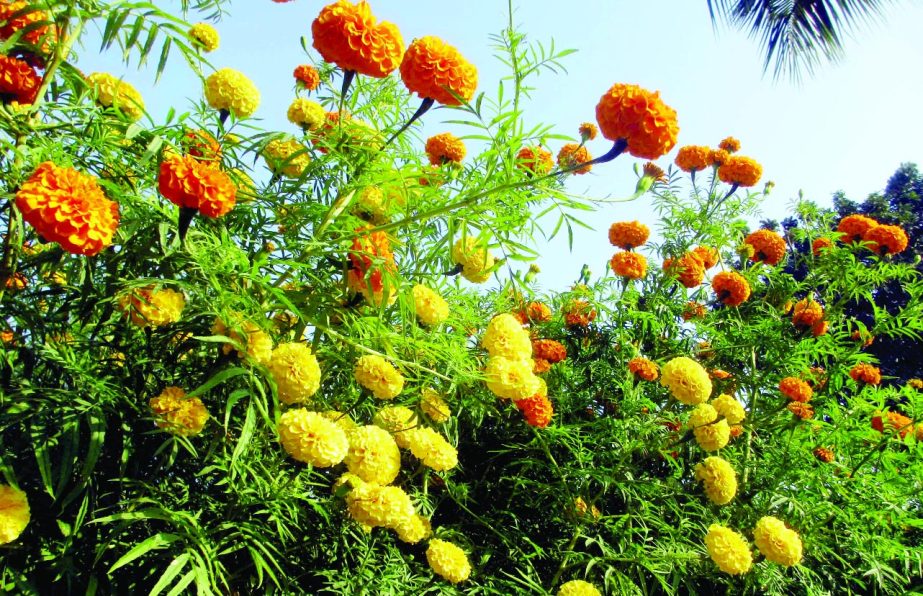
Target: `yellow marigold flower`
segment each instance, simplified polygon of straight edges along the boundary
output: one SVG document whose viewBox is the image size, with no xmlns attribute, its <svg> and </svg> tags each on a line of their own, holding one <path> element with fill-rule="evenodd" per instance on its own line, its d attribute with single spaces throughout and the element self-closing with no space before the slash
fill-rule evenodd
<svg viewBox="0 0 923 596">
<path fill-rule="evenodd" d="M 213 26 L 207 23 L 201 22 L 192 26 L 188 32 L 189 37 L 194 41 L 194 45 L 201 48 L 206 52 L 210 52 L 214 51 L 219 47 L 220 41 L 220 36 Z"/>
<path fill-rule="evenodd" d="M 401 448 L 409 448 L 408 430 L 418 427 L 419 423 L 417 416 L 412 410 L 403 406 L 390 406 L 381 409 L 375 415 L 373 419 L 373 424 L 387 431 L 392 434 L 397 445 Z"/>
<path fill-rule="evenodd" d="M 287 110 L 287 117 L 290 122 L 299 126 L 305 130 L 316 130 L 326 122 L 326 111 L 323 106 L 316 102 L 305 98 L 295 98 Z"/>
<path fill-rule="evenodd" d="M 462 266 L 461 276 L 474 283 L 485 283 L 490 277 L 490 271 L 494 266 L 495 262 L 494 258 L 485 247 L 478 246 L 478 241 L 474 237 L 468 236 L 455 242 L 452 249 L 452 261 Z"/>
<path fill-rule="evenodd" d="M 292 457 L 297 460 L 319 468 L 331 467 L 342 462 L 347 455 L 350 445 L 345 432 L 338 425 L 319 413 L 299 408 L 286 411 L 280 417 L 277 428 L 283 449 Z"/>
<path fill-rule="evenodd" d="M 377 186 L 367 186 L 357 193 L 355 198 L 354 213 L 362 219 L 377 224 L 387 223 L 390 202 L 386 197 L 381 188 Z"/>
<path fill-rule="evenodd" d="M 352 489 L 346 497 L 347 507 L 350 515 L 359 523 L 372 527 L 380 527 L 397 528 L 407 523 L 409 519 L 415 515 L 413 504 L 410 498 L 403 489 L 395 486 L 382 486 L 372 483 L 364 483 Z"/>
<path fill-rule="evenodd" d="M 350 472 L 355 474 L 367 482 L 383 485 L 389 484 L 396 478 L 400 468 L 400 452 L 395 440 L 389 432 L 375 425 L 366 425 L 355 429 L 348 434 L 349 447 L 345 461 Z"/>
<path fill-rule="evenodd" d="M 689 416 L 688 426 L 693 429 L 702 426 L 715 422 L 718 418 L 717 410 L 711 405 L 707 403 L 699 403 Z"/>
<path fill-rule="evenodd" d="M 92 73 L 86 77 L 86 81 L 91 88 L 95 90 L 97 103 L 104 107 L 114 107 L 132 121 L 137 121 L 143 116 L 145 107 L 141 94 L 130 84 L 107 73 Z"/>
<path fill-rule="evenodd" d="M 419 427 L 406 431 L 406 438 L 410 449 L 414 456 L 422 461 L 424 465 L 437 471 L 447 471 L 457 466 L 458 460 L 457 450 L 439 433 L 428 427 Z"/>
<path fill-rule="evenodd" d="M 448 163 L 460 164 L 463 160 L 466 154 L 465 144 L 451 133 L 447 132 L 429 137 L 424 148 L 431 165 L 439 166 Z"/>
<path fill-rule="evenodd" d="M 615 274 L 626 279 L 642 279 L 646 273 L 647 261 L 644 255 L 638 253 L 625 251 L 615 253 L 610 261 L 610 266 Z"/>
<path fill-rule="evenodd" d="M 602 96 L 596 108 L 596 118 L 603 136 L 612 141 L 623 139 L 627 142 L 627 151 L 635 157 L 654 160 L 669 152 L 675 144 L 679 130 L 676 111 L 665 104 L 660 97 L 659 92 L 651 92 L 636 85 L 624 84 L 616 84 Z"/>
<path fill-rule="evenodd" d="M 785 566 L 792 566 L 797 564 L 802 560 L 803 549 L 801 540 L 797 532 L 786 527 L 783 521 L 771 516 L 765 516 L 758 521 L 754 531 L 754 542 L 761 553 L 770 561 Z"/>
<path fill-rule="evenodd" d="M 271 171 L 275 174 L 280 174 L 293 179 L 299 178 L 311 161 L 305 146 L 293 138 L 275 139 L 268 142 L 261 153 Z"/>
<path fill-rule="evenodd" d="M 661 384 L 668 388 L 676 399 L 687 405 L 696 405 L 706 401 L 710 396 L 712 389 L 712 384 L 707 372 L 699 363 L 687 357 L 677 357 L 666 363 L 661 370 Z"/>
<path fill-rule="evenodd" d="M 428 563 L 435 573 L 452 583 L 459 583 L 469 578 L 471 567 L 467 557 L 463 550 L 454 544 L 433 537 L 429 543 L 426 553 Z"/>
<path fill-rule="evenodd" d="M 432 530 L 430 520 L 418 514 L 414 514 L 404 522 L 400 523 L 393 528 L 397 533 L 399 539 L 406 543 L 415 544 L 432 536 Z"/>
<path fill-rule="evenodd" d="M 704 170 L 712 164 L 711 151 L 709 147 L 703 146 L 688 145 L 680 148 L 674 163 L 682 170 L 686 172 L 691 172 Z"/>
<path fill-rule="evenodd" d="M 210 331 L 215 335 L 223 335 L 228 337 L 238 344 L 243 345 L 246 351 L 242 351 L 233 344 L 227 343 L 223 345 L 222 350 L 224 354 L 228 354 L 232 350 L 237 350 L 238 357 L 242 359 L 248 356 L 257 362 L 262 364 L 267 362 L 271 357 L 273 346 L 272 338 L 255 323 L 248 320 L 241 321 L 236 315 L 234 325 L 229 325 L 217 317 Z"/>
<path fill-rule="evenodd" d="M 0 485 L 0 545 L 7 544 L 17 539 L 29 524 L 31 517 L 27 496 L 24 492 L 17 488 L 7 485 Z"/>
<path fill-rule="evenodd" d="M 752 187 L 758 183 L 762 175 L 762 166 L 752 158 L 736 155 L 732 155 L 723 163 L 718 167 L 718 176 L 721 181 L 726 183 L 744 187 Z"/>
<path fill-rule="evenodd" d="M 158 327 L 177 322 L 180 318 L 185 305 L 185 299 L 182 293 L 167 288 L 157 289 L 153 286 L 133 289 L 128 293 L 121 296 L 118 301 L 120 309 L 129 316 L 133 324 L 139 327 Z"/>
<path fill-rule="evenodd" d="M 285 343 L 279 345 L 273 350 L 270 358 L 266 365 L 272 377 L 276 384 L 280 401 L 285 404 L 304 403 L 319 390 L 321 372 L 317 359 L 308 346 L 301 343 Z"/>
<path fill-rule="evenodd" d="M 254 83 L 240 72 L 226 67 L 215 72 L 206 79 L 204 92 L 208 104 L 215 109 L 229 112 L 237 118 L 248 118 L 254 114 L 260 104 L 260 94 Z"/>
<path fill-rule="evenodd" d="M 464 102 L 471 99 L 477 86 L 478 78 L 477 69 L 462 56 L 457 49 L 435 36 L 424 36 L 413 41 L 407 50 L 400 65 L 401 78 L 408 90 L 422 98 L 429 98 L 445 105 L 455 106 L 461 103 L 456 95 Z"/>
<path fill-rule="evenodd" d="M 348 414 L 334 410 L 328 410 L 321 412 L 321 415 L 333 422 L 348 434 L 351 431 L 359 427 L 359 426 Z"/>
<path fill-rule="evenodd" d="M 612 245 L 626 250 L 630 250 L 644 244 L 648 240 L 650 233 L 649 227 L 639 221 L 624 221 L 611 224 L 608 233 L 609 240 Z"/>
<path fill-rule="evenodd" d="M 731 395 L 727 394 L 722 394 L 710 402 L 719 415 L 727 419 L 728 423 L 732 425 L 738 424 L 744 420 L 746 416 L 746 411 L 741 403 Z"/>
<path fill-rule="evenodd" d="M 752 555 L 748 543 L 741 534 L 719 524 L 712 524 L 709 528 L 705 538 L 706 547 L 711 558 L 723 572 L 733 575 L 738 575 L 748 572 L 752 565 Z"/>
<path fill-rule="evenodd" d="M 737 488 L 736 474 L 732 466 L 725 460 L 716 456 L 710 456 L 695 466 L 694 471 L 696 479 L 703 482 L 706 494 L 710 501 L 717 505 L 724 505 L 730 502 L 736 494 Z"/>
<path fill-rule="evenodd" d="M 445 321 L 449 315 L 449 304 L 437 292 L 423 285 L 417 284 L 412 289 L 412 294 L 414 302 L 414 307 L 417 319 L 426 325 L 431 326 L 435 326 Z"/>
<path fill-rule="evenodd" d="M 557 593 L 557 596 L 601 596 L 600 592 L 594 585 L 582 580 L 571 580 L 561 585 Z"/>
<path fill-rule="evenodd" d="M 341 496 L 345 496 L 354 489 L 365 484 L 363 480 L 356 475 L 349 472 L 345 472 L 334 483 L 331 488 L 331 492 L 335 495 Z"/>
<path fill-rule="evenodd" d="M 528 333 L 513 314 L 503 313 L 492 318 L 482 339 L 481 343 L 491 356 L 500 356 L 511 359 L 523 359 L 530 358 L 532 354 L 532 343 Z"/>
<path fill-rule="evenodd" d="M 699 446 L 706 451 L 716 451 L 726 446 L 730 439 L 730 427 L 726 419 L 722 419 L 714 423 L 696 427 L 692 430 Z"/>
<path fill-rule="evenodd" d="M 187 398 L 184 390 L 177 387 L 167 387 L 156 397 L 150 399 L 149 405 L 156 417 L 156 425 L 171 433 L 184 436 L 193 436 L 200 433 L 209 417 L 209 413 L 201 400 L 197 397 Z"/>
<path fill-rule="evenodd" d="M 598 129 L 596 125 L 592 123 L 588 122 L 584 122 L 579 126 L 578 131 L 581 138 L 584 142 L 593 140 L 597 137 Z"/>
<path fill-rule="evenodd" d="M 447 422 L 451 416 L 451 408 L 439 393 L 429 388 L 424 388 L 421 393 L 420 409 L 434 422 L 439 424 Z"/>
<path fill-rule="evenodd" d="M 529 359 L 510 359 L 499 356 L 493 356 L 488 359 L 485 371 L 486 383 L 489 390 L 499 397 L 515 401 L 533 396 L 538 392 L 542 380 L 533 373 L 533 362 Z"/>
<path fill-rule="evenodd" d="M 400 372 L 381 356 L 375 355 L 364 355 L 357 360 L 354 371 L 355 378 L 360 385 L 370 390 L 377 399 L 390 400 L 400 394 L 403 389 L 404 379 Z"/>
</svg>

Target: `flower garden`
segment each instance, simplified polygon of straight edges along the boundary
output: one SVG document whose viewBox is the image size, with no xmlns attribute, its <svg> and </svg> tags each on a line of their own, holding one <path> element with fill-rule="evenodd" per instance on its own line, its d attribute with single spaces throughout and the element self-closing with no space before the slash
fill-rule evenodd
<svg viewBox="0 0 923 596">
<path fill-rule="evenodd" d="M 733 136 L 709 146 L 684 144 L 679 114 L 659 92 L 618 80 L 600 83 L 596 111 L 574 132 L 525 121 L 520 108 L 542 60 L 555 65 L 567 55 L 541 55 L 512 27 L 500 33 L 498 51 L 510 73 L 498 92 L 479 88 L 478 69 L 446 39 L 428 35 L 406 43 L 397 24 L 379 21 L 366 1 L 339 0 L 317 8 L 302 64 L 293 64 L 290 105 L 271 106 L 291 123 L 284 132 L 260 128 L 261 93 L 244 72 L 207 61 L 220 42 L 220 22 L 194 22 L 225 1 L 184 2 L 177 15 L 146 3 L 72 1 L 40 3 L 0 0 L 0 78 L 3 180 L 0 312 L 0 591 L 5 593 L 294 594 L 893 594 L 923 588 L 923 380 L 896 373 L 870 351 L 876 340 L 923 340 L 923 285 L 912 231 L 887 218 L 798 204 L 796 227 L 753 229 L 751 222 L 771 189 L 760 165 Z M 610 218 L 611 202 L 574 194 L 569 182 L 616 159 L 637 162 L 631 200 L 649 203 L 647 220 L 607 222 L 611 252 L 608 271 L 550 291 L 539 291 L 540 217 L 559 217 L 555 232 L 590 210 Z M 127 55 L 152 57 L 168 81 L 166 51 L 179 52 L 203 81 L 197 99 L 156 123 L 129 78 L 79 71 L 72 52 L 91 23 Z M 420 122 L 442 121 L 451 132 L 420 136 Z M 902 299 L 881 305 L 884 289 L 897 287 Z"/>
</svg>

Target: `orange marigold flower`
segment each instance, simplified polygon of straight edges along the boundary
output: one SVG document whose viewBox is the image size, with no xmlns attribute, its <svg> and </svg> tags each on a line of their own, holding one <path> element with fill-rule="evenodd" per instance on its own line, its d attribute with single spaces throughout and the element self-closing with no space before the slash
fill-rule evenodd
<svg viewBox="0 0 923 596">
<path fill-rule="evenodd" d="M 304 64 L 298 66 L 294 69 L 293 74 L 297 84 L 309 91 L 316 90 L 320 83 L 320 79 L 318 71 L 311 65 Z"/>
<path fill-rule="evenodd" d="M 674 163 L 682 170 L 686 172 L 691 172 L 704 170 L 712 164 L 711 149 L 705 146 L 688 145 L 680 148 Z"/>
<path fill-rule="evenodd" d="M 373 292 L 377 293 L 382 291 L 384 286 L 383 272 L 395 273 L 397 269 L 388 235 L 384 232 L 375 231 L 360 235 L 354 239 L 349 254 L 350 267 L 349 284 L 354 290 L 362 292 L 366 289 L 366 282 L 370 285 Z M 363 232 L 365 227 L 356 228 L 356 232 Z"/>
<path fill-rule="evenodd" d="M 652 162 L 649 161 L 644 164 L 643 169 L 643 176 L 652 178 L 655 181 L 666 181 L 666 176 L 664 170 Z"/>
<path fill-rule="evenodd" d="M 630 250 L 644 244 L 648 239 L 650 232 L 649 228 L 644 224 L 637 221 L 628 221 L 624 222 L 616 222 L 611 225 L 608 232 L 609 241 L 612 245 L 626 250 Z"/>
<path fill-rule="evenodd" d="M 811 332 L 814 337 L 819 337 L 825 335 L 829 330 L 829 322 L 825 321 L 819 321 L 811 326 Z"/>
<path fill-rule="evenodd" d="M 447 132 L 430 137 L 427 141 L 425 147 L 425 151 L 429 159 L 431 165 L 441 165 L 447 163 L 461 163 L 466 154 L 465 144 L 451 133 Z"/>
<path fill-rule="evenodd" d="M 728 306 L 734 307 L 738 306 L 749 298 L 751 291 L 748 281 L 738 273 L 731 271 L 717 273 L 712 280 L 712 287 L 716 294 L 718 300 Z"/>
<path fill-rule="evenodd" d="M 807 420 L 813 418 L 814 414 L 814 410 L 812 406 L 806 403 L 793 401 L 787 405 L 787 409 L 794 415 L 803 420 Z"/>
<path fill-rule="evenodd" d="M 821 321 L 824 315 L 823 307 L 816 301 L 810 298 L 806 298 L 795 303 L 793 310 L 793 316 L 792 321 L 795 326 L 804 327 L 810 327 Z"/>
<path fill-rule="evenodd" d="M 659 376 L 659 368 L 656 363 L 646 358 L 640 357 L 635 357 L 629 361 L 628 366 L 629 371 L 635 376 L 646 381 L 655 381 Z"/>
<path fill-rule="evenodd" d="M 522 313 L 527 321 L 522 322 L 525 324 L 529 321 L 540 323 L 546 323 L 551 321 L 552 315 L 550 308 L 546 304 L 539 302 L 530 302 Z"/>
<path fill-rule="evenodd" d="M 843 241 L 851 243 L 860 241 L 867 232 L 872 228 L 879 225 L 877 221 L 871 218 L 858 214 L 852 214 L 841 219 L 837 227 L 837 231 L 843 234 Z"/>
<path fill-rule="evenodd" d="M 770 265 L 777 265 L 784 257 L 786 253 L 786 244 L 784 239 L 777 233 L 771 230 L 765 229 L 760 229 L 749 234 L 743 242 L 753 247 L 754 253 L 750 260 L 757 262 L 764 262 Z"/>
<path fill-rule="evenodd" d="M 726 183 L 744 187 L 750 187 L 756 185 L 759 181 L 762 175 L 762 166 L 752 158 L 742 156 L 732 155 L 719 166 L 718 171 L 718 176 L 721 181 Z"/>
<path fill-rule="evenodd" d="M 33 68 L 26 62 L 17 58 L 0 55 L 0 100 L 5 103 L 16 102 L 20 104 L 31 104 L 35 101 L 41 82 L 41 78 Z"/>
<path fill-rule="evenodd" d="M 161 162 L 158 179 L 158 187 L 161 194 L 179 207 L 196 209 L 207 217 L 215 218 L 225 215 L 235 206 L 237 188 L 230 177 L 222 171 L 198 160 L 192 156 L 171 155 Z"/>
<path fill-rule="evenodd" d="M 585 327 L 596 318 L 596 310 L 591 307 L 589 303 L 583 300 L 573 300 L 564 308 L 565 322 L 567 326 L 574 326 Z"/>
<path fill-rule="evenodd" d="M 744 431 L 744 427 L 741 425 L 730 425 L 730 438 L 735 439 L 739 437 Z"/>
<path fill-rule="evenodd" d="M 398 67 L 404 54 L 404 44 L 400 33 L 394 24 L 387 22 L 378 23 L 366 1 L 362 0 L 355 5 L 347 0 L 339 0 L 324 7 L 312 24 L 313 46 L 327 62 L 335 64 L 342 69 L 377 78 L 384 78 Z"/>
<path fill-rule="evenodd" d="M 703 246 L 698 246 L 691 251 L 702 263 L 705 269 L 709 269 L 715 266 L 718 262 L 720 257 L 718 251 L 714 248 Z"/>
<path fill-rule="evenodd" d="M 578 132 L 583 141 L 590 141 L 594 140 L 597 136 L 598 130 L 595 124 L 587 122 L 583 122 L 578 128 Z"/>
<path fill-rule="evenodd" d="M 905 438 L 909 433 L 913 431 L 912 420 L 898 412 L 890 411 L 886 415 L 887 421 L 885 421 L 881 412 L 876 412 L 872 419 L 871 425 L 876 430 L 880 432 L 884 432 L 887 425 L 888 432 L 898 432 L 901 439 Z"/>
<path fill-rule="evenodd" d="M 575 143 L 568 143 L 563 146 L 559 152 L 557 158 L 558 166 L 562 168 L 570 168 L 591 161 L 592 157 L 586 147 Z M 575 175 L 588 173 L 592 169 L 592 165 L 586 165 L 570 172 Z"/>
<path fill-rule="evenodd" d="M 879 385 L 881 381 L 881 373 L 879 368 L 867 363 L 861 363 L 852 367 L 849 373 L 850 377 L 855 381 L 870 385 Z"/>
<path fill-rule="evenodd" d="M 875 336 L 866 331 L 855 330 L 851 335 L 851 339 L 858 342 L 862 342 L 863 347 L 868 347 L 874 342 Z"/>
<path fill-rule="evenodd" d="M 209 162 L 213 165 L 220 163 L 222 150 L 219 141 L 210 133 L 201 129 L 187 131 L 181 140 L 181 144 L 188 154 L 205 162 Z"/>
<path fill-rule="evenodd" d="M 639 279 L 645 276 L 647 265 L 647 261 L 644 255 L 635 252 L 623 251 L 615 254 L 610 261 L 610 265 L 614 273 L 619 276 L 629 279 Z"/>
<path fill-rule="evenodd" d="M 66 167 L 60 167 L 49 161 L 40 164 L 16 194 L 16 205 L 23 217 L 45 240 L 58 243 L 67 251 L 72 253 L 93 256 L 110 245 L 119 222 L 119 211 L 118 204 L 107 199 L 94 177 Z"/>
<path fill-rule="evenodd" d="M 714 369 L 708 372 L 710 376 L 715 379 L 722 380 L 730 378 L 732 374 L 722 369 Z"/>
<path fill-rule="evenodd" d="M 541 147 L 536 146 L 534 147 L 525 147 L 520 150 L 517 155 L 518 165 L 523 168 L 535 174 L 541 175 L 550 172 L 554 165 L 553 157 L 551 152 Z"/>
<path fill-rule="evenodd" d="M 540 358 L 533 358 L 533 374 L 542 374 L 549 371 L 551 367 L 551 363 L 547 360 Z"/>
<path fill-rule="evenodd" d="M 412 92 L 423 98 L 430 98 L 442 104 L 452 106 L 461 104 L 456 95 L 464 101 L 470 100 L 477 86 L 478 76 L 476 68 L 465 59 L 456 49 L 435 36 L 425 36 L 414 40 L 408 48 L 400 65 L 400 73 L 405 86 Z"/>
<path fill-rule="evenodd" d="M 45 11 L 36 9 L 36 3 L 22 0 L 15 1 L 3 0 L 0 4 L 0 24 L 0 39 L 6 40 L 18 32 L 27 29 L 20 38 L 20 42 L 24 42 L 46 53 L 50 51 L 49 42 L 54 42 L 56 38 L 56 31 L 51 16 Z"/>
<path fill-rule="evenodd" d="M 833 451 L 827 448 L 821 447 L 817 447 L 812 451 L 815 458 L 824 463 L 829 463 L 833 462 L 835 456 Z"/>
<path fill-rule="evenodd" d="M 709 160 L 711 165 L 720 167 L 722 165 L 730 158 L 730 154 L 728 151 L 721 149 L 711 150 L 709 154 Z"/>
<path fill-rule="evenodd" d="M 522 413 L 528 425 L 538 428 L 546 428 L 550 422 L 553 415 L 553 406 L 550 400 L 544 395 L 537 394 L 531 397 L 515 401 L 516 406 Z"/>
<path fill-rule="evenodd" d="M 556 340 L 546 339 L 538 339 L 532 341 L 533 357 L 540 358 L 548 361 L 551 363 L 557 363 L 565 360 L 567 355 L 565 346 Z"/>
<path fill-rule="evenodd" d="M 662 101 L 658 92 L 651 92 L 636 85 L 624 84 L 615 84 L 602 96 L 596 108 L 596 118 L 603 136 L 612 141 L 625 140 L 630 154 L 638 158 L 657 159 L 671 150 L 676 143 L 679 129 L 676 112 Z"/>
<path fill-rule="evenodd" d="M 832 241 L 828 238 L 820 237 L 815 239 L 812 243 L 812 254 L 816 257 L 821 255 L 823 251 L 832 247 Z"/>
<path fill-rule="evenodd" d="M 705 274 L 704 265 L 700 259 L 694 253 L 687 253 L 677 259 L 668 258 L 663 261 L 663 270 L 670 275 L 675 275 L 683 286 L 689 288 L 693 288 L 701 284 Z"/>
<path fill-rule="evenodd" d="M 907 248 L 909 241 L 907 234 L 901 227 L 890 225 L 878 225 L 867 230 L 863 236 L 863 240 L 870 243 L 869 249 L 876 253 L 888 255 L 900 253 Z"/>
<path fill-rule="evenodd" d="M 779 390 L 787 397 L 793 401 L 805 403 L 809 402 L 813 396 L 813 391 L 810 385 L 804 381 L 794 377 L 786 377 L 781 380 L 779 384 Z"/>
<path fill-rule="evenodd" d="M 733 137 L 728 136 L 719 143 L 719 148 L 730 153 L 735 153 L 740 150 L 741 144 L 739 140 Z"/>
<path fill-rule="evenodd" d="M 706 313 L 706 309 L 705 305 L 694 301 L 688 301 L 684 308 L 682 316 L 683 320 L 687 321 L 692 319 L 703 318 Z"/>
</svg>

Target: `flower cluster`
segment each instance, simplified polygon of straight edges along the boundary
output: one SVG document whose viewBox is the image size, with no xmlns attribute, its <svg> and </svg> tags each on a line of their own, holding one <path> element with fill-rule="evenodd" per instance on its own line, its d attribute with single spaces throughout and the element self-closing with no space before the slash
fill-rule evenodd
<svg viewBox="0 0 923 596">
<path fill-rule="evenodd" d="M 277 346 L 272 352 L 266 365 L 272 378 L 276 385 L 279 399 L 282 403 L 291 405 L 308 401 L 319 389 L 321 373 L 318 361 L 316 357 L 308 346 L 302 343 L 284 343 Z"/>
<path fill-rule="evenodd" d="M 566 304 L 563 309 L 565 320 L 565 324 L 570 327 L 585 327 L 596 318 L 597 314 L 596 310 L 585 300 L 575 299 Z"/>
<path fill-rule="evenodd" d="M 157 396 L 149 400 L 149 405 L 155 416 L 157 426 L 166 430 L 171 433 L 184 436 L 193 436 L 199 434 L 203 429 L 209 417 L 209 413 L 202 401 L 197 397 L 188 397 L 183 389 L 176 387 L 167 387 Z"/>
<path fill-rule="evenodd" d="M 395 398 L 403 390 L 404 378 L 398 370 L 381 356 L 372 354 L 362 356 L 357 360 L 354 371 L 355 378 L 360 385 L 370 390 L 377 399 L 388 400 Z"/>
</svg>

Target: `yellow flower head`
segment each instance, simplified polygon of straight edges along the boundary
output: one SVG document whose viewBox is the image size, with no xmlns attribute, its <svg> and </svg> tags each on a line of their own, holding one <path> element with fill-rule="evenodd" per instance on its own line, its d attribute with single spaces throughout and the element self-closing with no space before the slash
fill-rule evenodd
<svg viewBox="0 0 923 596">
<path fill-rule="evenodd" d="M 420 404 L 421 411 L 434 422 L 438 424 L 447 422 L 451 416 L 451 409 L 442 396 L 437 392 L 429 388 L 423 388 Z"/>
<path fill-rule="evenodd" d="M 533 363 L 531 359 L 510 359 L 500 356 L 493 356 L 488 359 L 485 371 L 486 383 L 489 390 L 499 397 L 516 401 L 533 396 L 540 390 L 542 380 L 533 373 Z"/>
<path fill-rule="evenodd" d="M 715 408 L 711 405 L 707 403 L 701 403 L 694 409 L 690 415 L 688 426 L 693 429 L 696 428 L 713 423 L 718 419 L 718 414 Z"/>
<path fill-rule="evenodd" d="M 0 545 L 9 543 L 17 539 L 26 528 L 30 520 L 30 510 L 26 494 L 17 488 L 7 485 L 0 485 Z"/>
<path fill-rule="evenodd" d="M 121 113 L 131 121 L 137 121 L 143 116 L 145 107 L 141 94 L 130 84 L 116 78 L 112 75 L 107 73 L 92 73 L 86 77 L 86 82 L 96 93 L 96 102 L 103 107 L 113 107 L 121 111 Z"/>
<path fill-rule="evenodd" d="M 403 389 L 404 379 L 400 372 L 382 357 L 377 355 L 364 355 L 357 360 L 354 372 L 355 378 L 360 385 L 370 390 L 377 399 L 390 400 L 400 394 Z"/>
<path fill-rule="evenodd" d="M 219 47 L 220 41 L 220 36 L 213 26 L 207 23 L 201 22 L 192 26 L 188 32 L 189 37 L 194 41 L 194 45 L 200 48 L 206 52 L 210 52 L 214 51 Z"/>
<path fill-rule="evenodd" d="M 485 283 L 490 277 L 490 271 L 494 266 L 495 260 L 485 247 L 478 246 L 478 240 L 469 236 L 456 241 L 452 249 L 452 261 L 462 266 L 461 274 L 466 279 L 474 283 Z"/>
<path fill-rule="evenodd" d="M 229 112 L 237 118 L 248 118 L 254 114 L 260 104 L 260 94 L 253 82 L 240 72 L 229 68 L 225 68 L 215 72 L 206 79 L 204 92 L 208 104 L 215 109 Z"/>
<path fill-rule="evenodd" d="M 432 538 L 426 552 L 428 563 L 435 573 L 452 583 L 459 583 L 469 578 L 471 567 L 467 557 L 463 550 L 454 544 L 438 539 Z"/>
<path fill-rule="evenodd" d="M 730 427 L 726 419 L 722 419 L 717 422 L 697 427 L 693 429 L 696 440 L 699 446 L 706 451 L 716 451 L 726 446 L 730 439 Z"/>
<path fill-rule="evenodd" d="M 287 112 L 287 117 L 289 121 L 305 130 L 318 130 L 326 121 L 326 110 L 318 103 L 305 98 L 296 98 L 290 105 Z"/>
<path fill-rule="evenodd" d="M 317 359 L 308 346 L 301 343 L 285 343 L 279 345 L 273 350 L 267 366 L 272 377 L 276 384 L 280 401 L 285 404 L 304 403 L 319 390 L 321 372 Z"/>
<path fill-rule="evenodd" d="M 305 146 L 293 138 L 281 139 L 276 138 L 268 142 L 264 148 L 261 154 L 270 170 L 275 174 L 280 174 L 293 179 L 298 179 L 311 162 Z"/>
<path fill-rule="evenodd" d="M 418 514 L 414 514 L 404 522 L 398 524 L 394 529 L 397 533 L 399 539 L 406 543 L 415 544 L 430 537 L 432 533 L 430 520 Z"/>
<path fill-rule="evenodd" d="M 482 345 L 492 357 L 498 356 L 515 360 L 532 358 L 532 343 L 529 334 L 515 316 L 507 313 L 498 315 L 492 318 L 482 339 Z"/>
<path fill-rule="evenodd" d="M 728 574 L 737 575 L 748 572 L 752 565 L 752 555 L 748 544 L 743 536 L 731 529 L 718 524 L 712 524 L 709 528 L 705 538 L 705 543 L 709 554 L 720 570 Z"/>
<path fill-rule="evenodd" d="M 742 404 L 732 396 L 727 394 L 722 394 L 710 402 L 718 415 L 724 417 L 730 425 L 738 424 L 744 420 L 746 416 L 746 412 Z"/>
<path fill-rule="evenodd" d="M 557 593 L 557 596 L 601 596 L 600 591 L 593 585 L 588 582 L 581 580 L 571 580 L 561 585 Z"/>
<path fill-rule="evenodd" d="M 725 460 L 717 456 L 708 457 L 702 462 L 696 465 L 694 471 L 696 479 L 703 482 L 706 494 L 710 501 L 717 505 L 724 505 L 730 502 L 736 494 L 737 488 L 736 474 L 732 466 Z"/>
<path fill-rule="evenodd" d="M 209 413 L 201 400 L 197 397 L 187 398 L 184 390 L 177 387 L 167 387 L 156 397 L 150 399 L 149 405 L 156 417 L 156 425 L 171 433 L 184 436 L 193 436 L 200 433 L 209 417 Z"/>
<path fill-rule="evenodd" d="M 421 284 L 417 284 L 412 289 L 415 313 L 419 321 L 428 326 L 435 326 L 441 323 L 447 319 L 449 315 L 449 304 L 437 292 Z"/>
<path fill-rule="evenodd" d="M 397 445 L 401 448 L 409 448 L 408 435 L 409 430 L 415 428 L 420 424 L 417 415 L 411 410 L 403 406 L 389 406 L 382 409 L 376 413 L 373 419 L 373 424 L 387 431 L 392 434 Z"/>
<path fill-rule="evenodd" d="M 697 405 L 707 400 L 712 390 L 712 384 L 707 372 L 700 364 L 687 357 L 676 357 L 665 364 L 661 369 L 661 384 L 667 387 L 676 399 L 687 405 Z"/>
<path fill-rule="evenodd" d="M 367 186 L 357 193 L 355 199 L 355 203 L 353 212 L 359 217 L 374 224 L 380 224 L 387 223 L 390 204 L 390 199 L 386 197 L 384 192 L 379 186 Z"/>
<path fill-rule="evenodd" d="M 167 288 L 157 289 L 153 286 L 134 289 L 119 298 L 119 308 L 128 314 L 133 324 L 142 327 L 158 327 L 177 322 L 180 318 L 185 305 L 185 299 L 182 293 Z"/>
<path fill-rule="evenodd" d="M 397 444 L 389 432 L 377 426 L 367 425 L 355 429 L 348 434 L 349 448 L 345 460 L 349 471 L 367 482 L 383 485 L 389 484 L 396 478 L 400 468 L 400 454 Z"/>
<path fill-rule="evenodd" d="M 783 521 L 771 516 L 765 516 L 758 521 L 754 533 L 754 542 L 761 553 L 770 561 L 785 566 L 792 566 L 797 564 L 802 560 L 803 549 L 801 540 L 797 532 L 786 527 Z"/>
<path fill-rule="evenodd" d="M 340 463 L 347 455 L 349 444 L 346 434 L 341 427 L 321 414 L 301 408 L 288 410 L 281 415 L 278 424 L 278 430 L 280 441 L 285 451 L 295 459 L 319 468 L 331 467 Z"/>
<path fill-rule="evenodd" d="M 361 524 L 373 527 L 379 527 L 398 528 L 407 523 L 415 514 L 412 502 L 410 498 L 403 489 L 395 486 L 382 486 L 372 483 L 364 483 L 353 488 L 346 497 L 347 508 L 351 517 Z"/>
<path fill-rule="evenodd" d="M 429 427 L 419 427 L 414 429 L 406 431 L 408 445 L 413 455 L 422 461 L 424 465 L 437 471 L 446 471 L 455 467 L 458 462 L 457 450 L 441 435 Z"/>
<path fill-rule="evenodd" d="M 245 351 L 241 351 L 235 345 L 228 343 L 224 344 L 222 350 L 226 354 L 235 349 L 241 359 L 249 357 L 259 363 L 266 363 L 271 357 L 273 346 L 272 338 L 255 323 L 247 320 L 240 321 L 239 316 L 235 314 L 235 324 L 229 325 L 219 318 L 216 318 L 211 330 L 213 334 L 227 336 L 238 344 L 245 347 Z"/>
<path fill-rule="evenodd" d="M 343 430 L 347 434 L 353 430 L 359 427 L 359 426 L 348 414 L 334 410 L 327 410 L 320 413 L 324 416 L 324 417 L 333 422 Z"/>
</svg>

